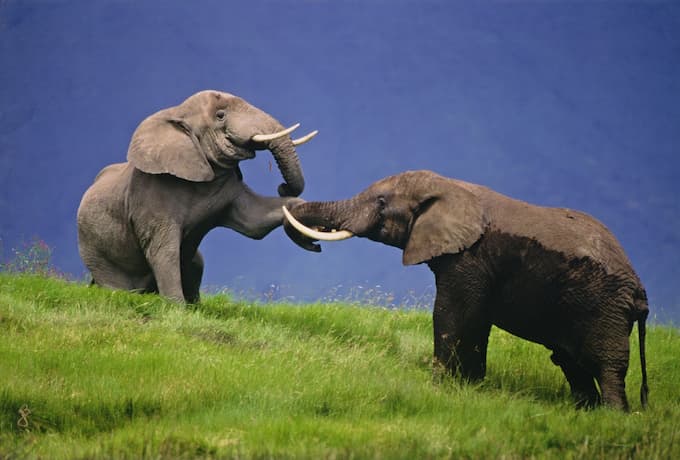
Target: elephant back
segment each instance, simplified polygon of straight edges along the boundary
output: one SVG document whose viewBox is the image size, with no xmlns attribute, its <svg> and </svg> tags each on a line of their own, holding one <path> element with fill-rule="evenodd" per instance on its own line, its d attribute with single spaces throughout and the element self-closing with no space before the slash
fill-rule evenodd
<svg viewBox="0 0 680 460">
<path fill-rule="evenodd" d="M 598 220 L 586 213 L 566 208 L 544 207 L 511 198 L 483 187 L 477 189 L 484 206 L 489 228 L 511 235 L 525 237 L 536 241 L 549 250 L 557 251 L 569 258 L 578 258 L 587 257 L 601 264 L 608 273 L 631 274 L 637 279 L 631 264 L 620 243 L 608 228 Z"/>
</svg>

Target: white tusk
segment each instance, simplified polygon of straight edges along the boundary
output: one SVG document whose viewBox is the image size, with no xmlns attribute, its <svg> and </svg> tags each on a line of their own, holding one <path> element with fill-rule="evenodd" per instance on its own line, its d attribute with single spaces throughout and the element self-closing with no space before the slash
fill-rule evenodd
<svg viewBox="0 0 680 460">
<path fill-rule="evenodd" d="M 298 146 L 303 144 L 307 142 L 317 135 L 318 134 L 318 130 L 316 130 L 300 138 L 293 140 L 292 142 L 294 146 Z"/>
<path fill-rule="evenodd" d="M 341 241 L 353 237 L 353 233 L 345 230 L 330 232 L 322 232 L 310 229 L 301 223 L 292 216 L 285 206 L 282 206 L 283 212 L 286 218 L 294 228 L 304 235 L 315 240 L 326 241 Z"/>
<path fill-rule="evenodd" d="M 301 123 L 297 123 L 292 126 L 288 128 L 278 132 L 270 134 L 259 134 L 252 136 L 251 140 L 255 142 L 263 142 L 270 141 L 289 134 L 299 127 Z"/>
</svg>

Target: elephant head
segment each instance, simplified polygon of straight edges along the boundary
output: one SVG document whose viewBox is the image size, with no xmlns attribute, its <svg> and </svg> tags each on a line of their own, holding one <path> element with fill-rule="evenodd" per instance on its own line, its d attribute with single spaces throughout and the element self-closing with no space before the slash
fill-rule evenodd
<svg viewBox="0 0 680 460">
<path fill-rule="evenodd" d="M 286 129 L 274 118 L 240 98 L 227 93 L 208 90 L 194 94 L 177 106 L 159 111 L 145 119 L 134 132 L 128 151 L 128 161 L 141 171 L 152 174 L 170 174 L 189 181 L 200 182 L 212 181 L 224 169 L 237 167 L 241 160 L 253 158 L 256 150 L 268 149 L 272 152 L 284 179 L 278 190 L 280 196 L 299 196 L 304 188 L 304 178 L 295 147 L 314 137 L 316 131 L 294 141 L 288 136 L 299 124 Z"/>
<path fill-rule="evenodd" d="M 284 208 L 286 218 L 285 229 L 290 238 L 304 248 L 317 252 L 321 250 L 312 240 L 335 241 L 357 236 L 366 238 L 403 249 L 403 263 L 407 265 L 420 264 L 445 253 L 454 254 L 474 244 L 482 235 L 485 225 L 484 213 L 477 197 L 463 186 L 429 171 L 412 171 L 389 177 L 375 183 L 362 192 L 347 200 L 330 202 L 306 202 L 296 207 L 290 212 Z M 324 231 L 315 230 L 309 227 L 315 227 Z"/>
</svg>

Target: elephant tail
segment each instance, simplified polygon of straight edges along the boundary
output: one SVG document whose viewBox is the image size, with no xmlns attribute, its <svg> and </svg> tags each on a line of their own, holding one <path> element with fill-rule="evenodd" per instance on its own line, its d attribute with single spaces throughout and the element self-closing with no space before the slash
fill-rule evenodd
<svg viewBox="0 0 680 460">
<path fill-rule="evenodd" d="M 649 391 L 647 381 L 646 361 L 645 350 L 646 322 L 649 311 L 645 294 L 641 298 L 637 300 L 636 305 L 638 308 L 639 315 L 637 319 L 638 324 L 639 344 L 640 361 L 641 367 L 642 380 L 640 392 L 640 397 L 642 408 L 647 408 L 648 402 L 648 395 Z"/>
</svg>

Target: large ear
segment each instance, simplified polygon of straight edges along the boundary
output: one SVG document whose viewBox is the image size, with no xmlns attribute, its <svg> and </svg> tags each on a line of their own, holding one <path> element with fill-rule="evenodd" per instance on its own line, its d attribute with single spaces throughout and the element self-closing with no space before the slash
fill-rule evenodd
<svg viewBox="0 0 680 460">
<path fill-rule="evenodd" d="M 471 192 L 454 183 L 448 182 L 429 196 L 421 204 L 420 210 L 413 223 L 409 238 L 403 253 L 403 265 L 412 265 L 422 263 L 440 255 L 458 253 L 471 246 L 479 239 L 484 230 L 485 222 L 484 213 L 479 199 Z"/>
<path fill-rule="evenodd" d="M 180 178 L 196 182 L 205 182 L 213 180 L 215 175 L 199 142 L 190 126 L 184 120 L 173 117 L 159 116 L 161 114 L 155 114 L 143 121 L 133 134 L 128 151 L 127 159 L 138 169 L 147 173 L 154 174 L 168 173 Z"/>
</svg>

